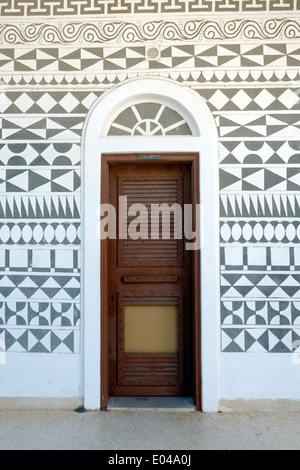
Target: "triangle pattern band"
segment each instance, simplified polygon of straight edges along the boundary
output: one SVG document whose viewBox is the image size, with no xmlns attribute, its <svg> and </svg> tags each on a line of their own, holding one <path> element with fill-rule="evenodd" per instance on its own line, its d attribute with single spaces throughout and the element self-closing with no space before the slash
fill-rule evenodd
<svg viewBox="0 0 300 470">
<path fill-rule="evenodd" d="M 9 139 L 18 141 L 35 140 L 45 140 L 62 139 L 60 140 L 68 139 L 79 140 L 81 136 L 84 119 L 84 117 L 76 117 L 72 116 L 69 120 L 61 117 L 41 118 L 37 118 L 19 117 L 2 119 L 1 139 Z"/>
<path fill-rule="evenodd" d="M 80 176 L 79 169 L 74 170 L 72 169 L 38 169 L 34 170 L 12 169 L 0 170 L 0 175 L 2 174 L 3 181 L 2 186 L 5 186 L 5 192 L 75 192 L 79 190 L 80 186 Z"/>
<path fill-rule="evenodd" d="M 220 189 L 225 190 L 264 191 L 272 190 L 289 191 L 300 191 L 300 168 L 296 167 L 293 168 L 279 167 L 274 166 L 266 168 L 256 167 L 254 166 L 250 168 L 240 168 L 236 166 L 221 168 L 220 171 Z"/>
<path fill-rule="evenodd" d="M 230 115 L 230 118 L 221 115 L 216 120 L 216 124 L 218 125 L 220 137 L 238 137 L 242 139 L 246 139 L 250 137 L 284 137 L 287 135 L 300 136 L 300 119 L 298 114 L 268 114 L 261 116 L 262 115 L 245 114 L 239 113 L 235 117 Z"/>
<path fill-rule="evenodd" d="M 290 353 L 295 351 L 295 344 L 299 344 L 300 336 L 300 329 L 293 330 L 288 328 L 272 328 L 268 329 L 264 328 L 224 328 L 222 330 L 222 352 L 252 352 L 256 353 L 260 352 L 271 353 Z"/>
<path fill-rule="evenodd" d="M 80 200 L 79 196 L 67 195 L 56 195 L 46 196 L 35 195 L 37 196 L 23 194 L 25 195 L 12 195 L 4 196 L 0 195 L 0 217 L 4 219 L 42 219 L 46 218 L 55 219 L 80 219 Z"/>
<path fill-rule="evenodd" d="M 255 68 L 259 67 L 278 66 L 285 67 L 289 66 L 300 67 L 300 51 L 296 46 L 288 51 L 285 44 L 271 43 L 267 46 L 254 44 L 250 46 L 235 44 L 224 43 L 224 45 L 213 46 L 204 44 L 162 47 L 160 57 L 156 60 L 147 61 L 145 46 L 131 46 L 119 48 L 99 47 L 87 47 L 79 48 L 75 46 L 67 50 L 55 47 L 49 48 L 40 47 L 24 53 L 10 48 L 2 48 L 0 56 L 0 69 L 15 72 L 30 72 L 48 70 L 55 72 L 72 72 L 92 69 L 94 71 L 126 70 L 130 68 L 141 67 L 152 69 L 184 67 L 195 68 L 207 68 L 227 66 Z"/>
<path fill-rule="evenodd" d="M 40 275 L 30 276 L 23 275 L 0 275 L 0 282 L 1 296 L 8 301 L 18 301 L 30 299 L 34 302 L 37 298 L 37 301 L 60 300 L 75 300 L 80 298 L 80 279 L 77 277 L 63 276 L 65 275 L 57 276 Z"/>
<path fill-rule="evenodd" d="M 268 195 L 264 194 L 220 194 L 220 217 L 236 217 L 241 218 L 248 217 L 277 217 L 300 218 L 300 195 L 296 194 L 287 195 L 285 194 L 280 194 L 276 195 L 272 194 Z"/>
<path fill-rule="evenodd" d="M 6 352 L 17 352 L 40 353 L 79 353 L 79 330 L 69 329 L 35 329 L 31 328 L 27 329 L 21 328 L 0 328 L 0 338 L 5 344 Z"/>
<path fill-rule="evenodd" d="M 221 277 L 221 295 L 223 299 L 228 298 L 235 298 L 239 299 L 246 298 L 263 299 L 267 298 L 282 299 L 300 298 L 300 274 L 259 274 L 253 273 L 241 274 L 237 273 L 235 274 L 223 274 Z"/>
</svg>

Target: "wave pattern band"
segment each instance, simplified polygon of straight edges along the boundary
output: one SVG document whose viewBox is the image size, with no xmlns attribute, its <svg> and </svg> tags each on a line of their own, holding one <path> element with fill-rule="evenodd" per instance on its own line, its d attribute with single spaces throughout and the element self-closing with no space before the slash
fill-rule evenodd
<svg viewBox="0 0 300 470">
<path fill-rule="evenodd" d="M 128 22 L 92 23 L 71 23 L 54 25 L 42 23 L 35 23 L 19 25 L 11 24 L 3 24 L 0 28 L 0 44 L 13 44 L 38 43 L 46 44 L 63 43 L 102 43 L 112 41 L 119 43 L 123 42 L 132 43 L 148 40 L 155 40 L 159 42 L 175 40 L 191 40 L 250 39 L 298 39 L 300 35 L 300 20 L 292 19 L 271 19 L 259 21 L 240 19 L 226 21 L 192 20 L 184 22 L 157 21 L 132 23 Z"/>
</svg>

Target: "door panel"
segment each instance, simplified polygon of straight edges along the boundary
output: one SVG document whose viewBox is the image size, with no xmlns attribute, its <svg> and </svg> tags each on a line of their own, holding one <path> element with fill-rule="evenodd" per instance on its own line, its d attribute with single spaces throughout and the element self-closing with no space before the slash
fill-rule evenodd
<svg viewBox="0 0 300 470">
<path fill-rule="evenodd" d="M 162 223 L 157 220 L 153 220 L 145 214 L 141 214 L 142 218 L 140 234 L 142 238 L 135 240 L 128 238 L 119 241 L 118 246 L 118 266 L 136 267 L 145 266 L 179 266 L 183 266 L 183 243 L 182 239 L 174 239 L 174 222 L 173 218 L 171 219 L 169 239 L 154 239 L 155 236 L 159 237 L 159 229 L 162 229 Z M 149 213 L 151 204 L 167 204 L 171 206 L 175 203 L 183 207 L 183 175 L 151 175 L 153 174 L 135 175 L 118 175 L 118 195 L 127 197 L 127 207 L 137 204 L 143 204 Z M 123 221 L 124 233 L 130 233 L 130 227 L 134 217 L 130 217 L 123 216 Z M 148 238 L 151 232 L 151 239 Z M 153 165 L 150 169 L 154 170 Z M 122 213 L 124 214 L 124 206 Z"/>
<path fill-rule="evenodd" d="M 179 235 L 183 226 L 184 204 L 191 202 L 190 166 L 182 164 L 134 164 L 130 165 L 111 165 L 109 175 L 109 191 L 110 203 L 117 207 L 118 221 L 117 240 L 109 240 L 109 304 L 109 324 L 110 338 L 109 345 L 110 395 L 183 395 L 191 393 L 191 267 L 190 252 L 184 252 L 184 239 Z M 164 218 L 157 212 L 153 211 L 153 204 L 166 204 L 173 209 Z"/>
<path fill-rule="evenodd" d="M 124 305 L 124 353 L 178 353 L 178 305 L 153 305 Z"/>
</svg>

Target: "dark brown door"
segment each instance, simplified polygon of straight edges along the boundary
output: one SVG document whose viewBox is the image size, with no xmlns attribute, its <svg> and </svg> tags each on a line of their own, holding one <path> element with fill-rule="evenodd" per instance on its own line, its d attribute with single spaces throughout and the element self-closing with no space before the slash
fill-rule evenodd
<svg viewBox="0 0 300 470">
<path fill-rule="evenodd" d="M 150 395 L 191 395 L 192 348 L 191 331 L 192 314 L 191 289 L 191 253 L 184 249 L 183 229 L 184 205 L 191 203 L 191 173 L 190 166 L 186 164 L 170 164 L 139 163 L 111 165 L 109 173 L 109 201 L 116 209 L 118 216 L 116 239 L 109 240 L 109 394 L 125 396 Z M 159 209 L 165 209 L 163 216 Z"/>
</svg>

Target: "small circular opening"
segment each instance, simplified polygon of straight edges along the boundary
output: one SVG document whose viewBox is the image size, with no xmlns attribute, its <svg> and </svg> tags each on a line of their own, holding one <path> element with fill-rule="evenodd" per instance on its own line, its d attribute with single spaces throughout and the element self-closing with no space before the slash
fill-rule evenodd
<svg viewBox="0 0 300 470">
<path fill-rule="evenodd" d="M 152 47 L 147 50 L 147 57 L 149 60 L 153 60 L 158 58 L 159 56 L 159 49 L 155 47 Z"/>
</svg>

